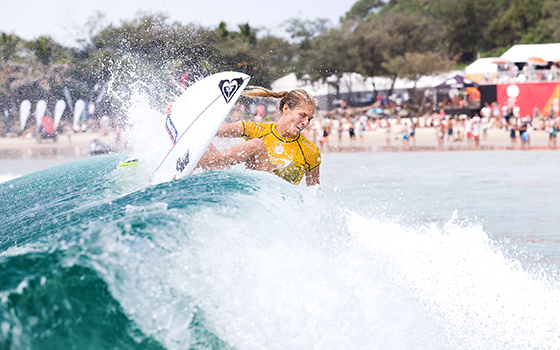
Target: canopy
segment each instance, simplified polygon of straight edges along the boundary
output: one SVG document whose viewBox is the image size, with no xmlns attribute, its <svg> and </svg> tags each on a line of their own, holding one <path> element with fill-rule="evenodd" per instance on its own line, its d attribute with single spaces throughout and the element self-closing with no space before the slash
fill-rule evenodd
<svg viewBox="0 0 560 350">
<path fill-rule="evenodd" d="M 502 65 L 511 64 L 512 62 L 505 58 L 501 57 L 494 57 L 490 59 L 492 63 Z"/>
<path fill-rule="evenodd" d="M 437 89 L 461 89 L 467 87 L 478 87 L 478 84 L 475 83 L 471 80 L 467 78 L 463 77 L 459 75 L 456 75 L 455 77 L 448 79 L 443 83 L 440 84 L 435 87 Z"/>
<path fill-rule="evenodd" d="M 535 65 L 542 66 L 546 66 L 548 63 L 549 62 L 539 57 L 533 56 L 531 57 L 529 57 L 526 62 Z"/>
<path fill-rule="evenodd" d="M 494 58 L 482 58 L 475 61 L 466 67 L 465 68 L 465 75 L 473 74 L 496 73 L 498 69 L 496 62 L 493 62 Z"/>
<path fill-rule="evenodd" d="M 515 45 L 505 52 L 501 57 L 516 63 L 521 63 L 526 62 L 530 57 L 535 56 L 540 58 L 548 62 L 551 62 L 555 60 L 560 58 L 560 43 L 553 43 L 551 44 L 537 44 L 519 45 Z"/>
</svg>

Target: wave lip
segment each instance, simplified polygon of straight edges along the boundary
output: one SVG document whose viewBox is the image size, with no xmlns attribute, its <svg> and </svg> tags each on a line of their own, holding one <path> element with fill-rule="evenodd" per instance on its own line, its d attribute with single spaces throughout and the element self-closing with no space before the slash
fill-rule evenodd
<svg viewBox="0 0 560 350">
<path fill-rule="evenodd" d="M 20 177 L 22 176 L 21 174 L 11 173 L 6 173 L 4 174 L 0 174 L 0 183 L 2 183 L 7 182 Z"/>
</svg>

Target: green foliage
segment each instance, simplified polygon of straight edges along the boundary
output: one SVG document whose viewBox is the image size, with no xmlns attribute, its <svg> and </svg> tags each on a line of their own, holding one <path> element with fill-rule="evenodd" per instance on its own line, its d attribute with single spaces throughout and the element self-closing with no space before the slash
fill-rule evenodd
<svg viewBox="0 0 560 350">
<path fill-rule="evenodd" d="M 459 60 L 465 62 L 473 60 L 478 52 L 490 49 L 492 45 L 488 38 L 487 31 L 488 26 L 495 17 L 500 5 L 499 2 L 480 0 L 437 0 L 434 4 L 434 20 L 442 25 L 444 41 L 448 46 L 448 54 L 458 57 Z"/>
<path fill-rule="evenodd" d="M 191 81 L 214 72 L 226 70 L 242 71 L 252 76 L 252 83 L 265 86 L 290 71 L 294 55 L 293 45 L 283 39 L 271 36 L 259 36 L 258 31 L 247 23 L 238 25 L 237 30 L 229 30 L 223 22 L 215 29 L 169 21 L 166 16 L 157 14 L 144 14 L 118 25 L 104 25 L 104 15 L 95 14 L 87 21 L 85 37 L 79 39 L 80 48 L 64 48 L 45 36 L 33 41 L 25 42 L 13 35 L 1 34 L 0 39 L 0 99 L 9 98 L 14 105 L 25 98 L 46 98 L 52 103 L 58 98 L 62 98 L 62 91 L 65 86 L 70 88 L 73 98 L 91 99 L 96 97 L 99 87 L 109 83 L 111 91 L 126 95 L 127 87 L 138 85 L 148 87 L 151 96 L 161 104 L 165 104 L 173 94 L 179 94 L 179 82 L 183 73 L 187 73 Z M 109 101 L 110 108 L 117 109 L 121 102 L 117 100 Z"/>
<path fill-rule="evenodd" d="M 282 25 L 289 36 L 288 40 L 270 35 L 264 35 L 248 23 L 240 24 L 230 30 L 224 22 L 212 28 L 170 21 L 164 14 L 143 14 L 117 25 L 107 23 L 103 14 L 95 13 L 89 19 L 78 41 L 80 48 L 64 48 L 46 36 L 28 42 L 12 34 L 0 33 L 0 104 L 16 106 L 23 98 L 47 98 L 49 105 L 62 96 L 63 87 L 70 88 L 73 98 L 91 99 L 97 94 L 100 86 L 110 85 L 113 90 L 125 92 L 131 84 L 145 86 L 160 104 L 166 104 L 172 94 L 177 94 L 181 74 L 188 73 L 190 81 L 218 71 L 233 70 L 244 72 L 252 77 L 252 84 L 268 87 L 272 81 L 290 72 L 316 80 L 326 81 L 338 88 L 342 82 L 343 73 L 354 72 L 367 76 L 405 77 L 416 81 L 419 76 L 473 61 L 478 52 L 485 56 L 498 56 L 514 44 L 560 42 L 560 2 L 556 0 L 358 0 L 335 27 L 326 19 L 307 20 L 291 19 Z M 114 98 L 107 104 L 116 111 L 121 102 Z"/>
<path fill-rule="evenodd" d="M 14 68 L 9 80 L 9 89 L 13 92 L 18 92 L 26 93 L 31 97 L 53 100 L 55 91 L 61 92 L 68 72 L 72 68 L 71 57 L 68 51 L 48 37 L 39 37 L 38 39 L 28 42 L 24 45 L 27 50 L 27 54 L 23 58 L 15 59 L 7 64 Z"/>
<path fill-rule="evenodd" d="M 490 51 L 484 52 L 481 53 L 481 57 L 496 57 L 500 56 L 512 47 L 510 46 L 505 46 L 507 47 L 502 47 L 496 48 Z M 467 65 L 466 63 L 465 66 Z"/>
<path fill-rule="evenodd" d="M 13 100 L 14 96 L 14 92 L 12 88 L 12 83 L 16 78 L 20 65 L 18 57 L 18 53 L 21 52 L 23 47 L 21 39 L 13 34 L 0 33 L 0 40 L 0 97 L 4 100 Z"/>
<path fill-rule="evenodd" d="M 529 44 L 536 43 L 543 43 L 560 42 L 560 2 L 555 0 L 544 0 L 540 13 L 540 17 L 536 25 L 529 28 L 528 32 L 521 35 L 521 43 Z"/>
<path fill-rule="evenodd" d="M 5 62 L 14 59 L 21 41 L 21 39 L 13 34 L 9 35 L 5 33 L 0 33 L 0 56 L 3 62 Z"/>
<path fill-rule="evenodd" d="M 355 71 L 356 63 L 360 61 L 358 48 L 355 44 L 351 24 L 345 23 L 339 28 L 333 28 L 323 33 L 312 40 L 309 49 L 299 51 L 299 59 L 295 68 L 297 76 L 309 75 L 312 81 L 320 80 L 329 82 L 338 87 L 338 85 L 343 73 Z M 333 77 L 334 81 L 329 80 Z"/>
<path fill-rule="evenodd" d="M 208 57 L 207 64 L 211 66 L 213 71 L 233 70 L 245 73 L 252 77 L 251 84 L 255 85 L 268 86 L 275 80 L 287 74 L 290 70 L 290 65 L 294 57 L 294 50 L 292 45 L 283 39 L 267 35 L 259 38 L 257 37 L 258 31 L 247 24 L 239 25 L 239 32 L 229 31 L 224 23 L 221 23 L 215 31 L 215 36 L 206 44 L 213 47 L 214 55 Z"/>
<path fill-rule="evenodd" d="M 419 58 L 428 57 L 441 57 L 441 54 L 432 53 L 441 41 L 441 29 L 434 23 L 419 13 L 408 14 L 401 11 L 389 11 L 381 15 L 375 15 L 363 20 L 347 20 L 341 27 L 328 33 L 328 37 L 323 38 L 324 46 L 328 48 L 316 52 L 313 61 L 330 68 L 317 76 L 326 81 L 328 74 L 348 72 L 356 72 L 366 76 L 385 75 L 395 79 L 399 76 L 413 76 L 432 73 L 437 65 L 430 67 L 425 64 L 413 65 L 413 74 L 401 65 L 411 63 L 407 60 L 413 57 Z M 443 61 L 438 59 L 435 63 Z"/>
<path fill-rule="evenodd" d="M 329 20 L 325 19 L 309 20 L 304 20 L 293 18 L 282 23 L 284 28 L 294 42 L 300 45 L 300 50 L 309 50 L 311 46 L 311 40 L 324 33 L 331 28 L 331 24 Z"/>
<path fill-rule="evenodd" d="M 406 52 L 404 55 L 391 58 L 382 64 L 385 69 L 391 74 L 417 82 L 423 75 L 429 75 L 443 71 L 448 70 L 453 63 L 453 62 L 447 59 L 440 54 L 431 52 L 427 53 L 412 52 Z"/>
<path fill-rule="evenodd" d="M 435 16 L 437 2 L 433 0 L 389 0 L 383 7 L 380 11 L 381 15 L 391 12 L 411 13 L 415 13 L 432 18 L 436 17 Z"/>
<path fill-rule="evenodd" d="M 346 20 L 359 19 L 364 19 L 377 12 L 384 5 L 384 1 L 380 0 L 358 0 L 352 7 L 349 12 L 346 13 Z"/>
<path fill-rule="evenodd" d="M 172 60 L 180 58 L 192 62 L 196 62 L 197 57 L 204 57 L 210 53 L 204 44 L 212 34 L 203 28 L 192 25 L 184 26 L 176 22 L 172 23 L 168 22 L 167 17 L 162 15 L 148 15 L 123 22 L 120 27 L 110 26 L 91 39 L 96 49 L 107 49 L 118 56 L 129 55 L 140 57 L 148 61 L 158 64 L 164 63 L 168 60 Z"/>
</svg>

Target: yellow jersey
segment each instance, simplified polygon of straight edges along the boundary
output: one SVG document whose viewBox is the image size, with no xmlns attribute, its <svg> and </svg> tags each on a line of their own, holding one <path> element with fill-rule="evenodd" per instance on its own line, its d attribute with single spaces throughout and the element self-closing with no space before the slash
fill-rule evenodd
<svg viewBox="0 0 560 350">
<path fill-rule="evenodd" d="M 293 184 L 298 185 L 306 172 L 316 169 L 321 163 L 320 151 L 317 146 L 301 134 L 297 137 L 293 139 L 288 139 L 280 136 L 276 130 L 276 123 L 258 123 L 250 121 L 242 121 L 243 129 L 243 137 L 247 140 L 258 138 L 262 139 L 266 146 L 269 160 L 273 166 L 273 171 L 276 175 Z"/>
</svg>

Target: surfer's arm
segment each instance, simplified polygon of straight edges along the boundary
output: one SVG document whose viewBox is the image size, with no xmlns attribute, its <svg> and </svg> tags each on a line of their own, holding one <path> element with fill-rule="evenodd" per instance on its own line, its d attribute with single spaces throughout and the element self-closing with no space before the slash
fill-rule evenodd
<svg viewBox="0 0 560 350">
<path fill-rule="evenodd" d="M 308 172 L 306 172 L 306 177 L 305 175 L 307 187 L 308 186 L 311 186 L 320 184 L 320 174 L 319 167 L 316 167 L 316 168 Z"/>
<path fill-rule="evenodd" d="M 225 123 L 221 125 L 217 133 L 216 134 L 217 137 L 230 137 L 234 138 L 243 136 L 243 126 L 242 122 L 236 122 L 234 123 Z"/>
</svg>

